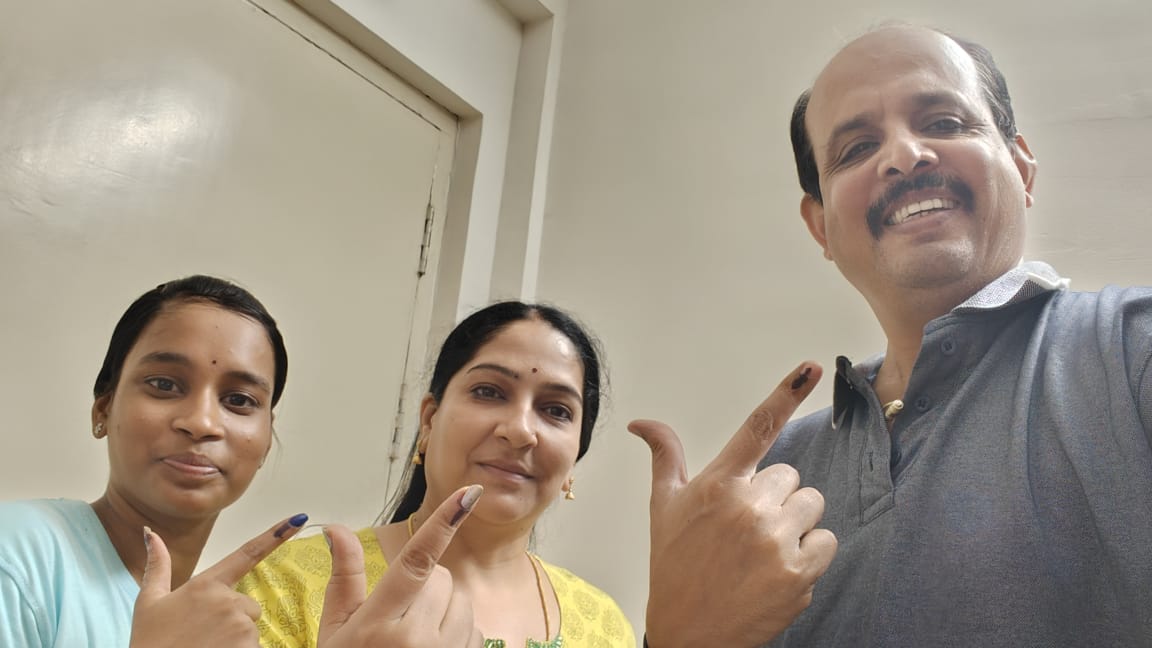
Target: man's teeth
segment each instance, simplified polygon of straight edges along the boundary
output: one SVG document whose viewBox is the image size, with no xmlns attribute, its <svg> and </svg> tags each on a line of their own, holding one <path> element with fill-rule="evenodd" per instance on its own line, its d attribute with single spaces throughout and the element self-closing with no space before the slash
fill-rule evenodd
<svg viewBox="0 0 1152 648">
<path fill-rule="evenodd" d="M 929 211 L 939 209 L 955 209 L 958 205 L 957 201 L 937 198 L 925 200 L 907 205 L 899 209 L 888 219 L 887 224 L 892 225 L 899 224 Z"/>
</svg>

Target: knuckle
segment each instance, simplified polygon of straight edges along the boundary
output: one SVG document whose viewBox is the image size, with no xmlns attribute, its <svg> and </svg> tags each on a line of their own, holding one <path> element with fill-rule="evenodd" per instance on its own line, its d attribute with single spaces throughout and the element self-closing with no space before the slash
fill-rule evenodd
<svg viewBox="0 0 1152 648">
<path fill-rule="evenodd" d="M 411 548 L 400 552 L 398 559 L 401 567 L 414 576 L 423 579 L 430 578 L 438 565 L 434 559 L 426 552 L 417 548 Z"/>
<path fill-rule="evenodd" d="M 703 498 L 705 502 L 724 503 L 730 495 L 730 489 L 727 483 L 721 480 L 712 478 L 702 478 L 696 485 L 699 496 Z"/>
<path fill-rule="evenodd" d="M 784 486 L 788 486 L 791 490 L 795 490 L 800 483 L 800 477 L 799 473 L 795 468 L 788 464 L 778 463 L 769 466 L 760 472 L 766 479 Z"/>
<path fill-rule="evenodd" d="M 254 562 L 258 562 L 265 556 L 264 543 L 257 539 L 254 540 L 251 540 L 242 545 L 239 551 L 245 557 Z"/>
<path fill-rule="evenodd" d="M 760 438 L 774 434 L 776 431 L 778 423 L 775 414 L 770 408 L 762 406 L 753 411 L 747 418 L 745 424 L 750 433 L 755 437 Z"/>
<path fill-rule="evenodd" d="M 792 496 L 803 507 L 817 512 L 822 515 L 825 507 L 825 501 L 823 496 L 816 488 L 806 487 L 795 492 Z"/>
</svg>

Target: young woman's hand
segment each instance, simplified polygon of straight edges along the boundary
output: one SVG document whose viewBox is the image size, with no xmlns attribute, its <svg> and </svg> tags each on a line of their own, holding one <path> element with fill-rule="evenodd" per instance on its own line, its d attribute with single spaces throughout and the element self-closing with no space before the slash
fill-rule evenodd
<svg viewBox="0 0 1152 648">
<path fill-rule="evenodd" d="M 306 521 L 308 516 L 297 515 L 271 528 L 175 590 L 171 590 L 171 559 L 166 547 L 159 535 L 148 529 L 144 530 L 148 556 L 139 594 L 134 609 L 130 648 L 259 647 L 259 634 L 255 623 L 262 612 L 256 601 L 234 589 L 237 582 L 261 560 L 295 534 Z"/>
</svg>

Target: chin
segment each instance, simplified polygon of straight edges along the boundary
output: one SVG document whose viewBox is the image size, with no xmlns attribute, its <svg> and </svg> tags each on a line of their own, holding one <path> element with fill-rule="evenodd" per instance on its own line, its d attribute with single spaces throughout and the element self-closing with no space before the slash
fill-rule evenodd
<svg viewBox="0 0 1152 648">
<path fill-rule="evenodd" d="M 917 250 L 915 254 L 904 257 L 890 267 L 890 271 L 905 288 L 921 290 L 940 289 L 971 282 L 976 269 L 975 259 L 970 246 L 952 244 L 948 245 L 929 245 Z"/>
</svg>

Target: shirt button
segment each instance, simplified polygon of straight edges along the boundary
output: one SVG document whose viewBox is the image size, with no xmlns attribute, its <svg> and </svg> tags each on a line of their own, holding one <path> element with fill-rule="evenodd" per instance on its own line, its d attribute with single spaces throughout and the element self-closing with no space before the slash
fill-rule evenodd
<svg viewBox="0 0 1152 648">
<path fill-rule="evenodd" d="M 923 412 L 928 410 L 930 406 L 930 402 L 928 398 L 924 397 L 919 397 L 915 402 L 915 406 L 918 411 Z"/>
<path fill-rule="evenodd" d="M 956 347 L 955 341 L 949 338 L 942 342 L 940 348 L 942 352 L 946 355 L 951 355 L 955 353 Z"/>
</svg>

